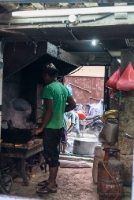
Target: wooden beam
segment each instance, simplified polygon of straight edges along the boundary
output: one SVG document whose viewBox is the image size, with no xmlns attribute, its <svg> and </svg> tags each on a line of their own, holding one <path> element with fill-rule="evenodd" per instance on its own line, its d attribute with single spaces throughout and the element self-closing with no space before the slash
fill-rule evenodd
<svg viewBox="0 0 134 200">
<path fill-rule="evenodd" d="M 4 66 L 3 61 L 3 44 L 4 43 L 0 42 L 0 152 L 1 150 L 1 128 L 2 114 L 2 95 L 3 81 L 3 64 Z"/>
<path fill-rule="evenodd" d="M 66 27 L 66 21 L 68 20 L 68 16 L 54 17 L 48 17 L 30 18 L 12 18 L 10 13 L 8 14 L 0 14 L 0 29 L 19 29 L 23 28 L 23 29 L 42 28 L 51 28 L 58 27 L 58 28 L 62 27 Z M 74 27 L 94 27 L 101 26 L 99 27 L 109 26 L 128 25 L 134 25 L 134 13 L 127 13 L 127 18 L 121 18 L 115 19 L 115 18 L 114 14 L 108 15 L 106 17 L 106 14 L 97 14 L 85 15 L 81 15 L 79 18 L 79 23 L 76 25 L 72 24 L 68 24 L 70 28 Z M 98 21 L 99 18 L 103 18 L 99 20 Z"/>
<path fill-rule="evenodd" d="M 12 3 L 10 2 L 15 3 L 59 3 L 59 0 L 0 0 L 0 2 L 8 2 Z M 65 0 L 60 0 L 60 3 L 67 3 L 65 2 L 70 3 L 87 3 L 87 0 L 67 0 L 69 1 Z M 113 0 L 99 0 L 96 2 L 101 3 L 115 3 L 115 1 Z M 130 3 L 128 2 L 132 3 L 132 2 L 131 0 L 127 0 L 123 1 L 122 0 L 118 0 L 118 3 L 123 3 L 121 2 Z M 88 2 L 90 2 L 94 3 L 94 0 L 88 0 Z"/>
</svg>

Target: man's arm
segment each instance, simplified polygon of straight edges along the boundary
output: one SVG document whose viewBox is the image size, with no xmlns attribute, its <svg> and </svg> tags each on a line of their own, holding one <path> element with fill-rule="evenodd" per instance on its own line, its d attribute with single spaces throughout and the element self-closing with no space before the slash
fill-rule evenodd
<svg viewBox="0 0 134 200">
<path fill-rule="evenodd" d="M 68 112 L 72 110 L 76 107 L 76 104 L 72 96 L 71 96 L 69 97 L 68 97 L 67 101 L 68 105 L 66 105 L 65 112 Z"/>
<path fill-rule="evenodd" d="M 53 113 L 53 100 L 45 98 L 44 101 L 45 99 L 46 110 L 44 114 L 43 120 L 41 126 L 38 128 L 33 130 L 32 132 L 37 135 L 39 133 L 43 131 L 43 130 L 46 126 L 52 117 Z"/>
<path fill-rule="evenodd" d="M 72 111 L 70 112 L 71 116 L 70 114 L 71 124 L 69 128 L 68 128 L 67 132 L 70 132 L 73 128 L 75 124 L 75 115 L 74 111 Z"/>
<path fill-rule="evenodd" d="M 74 123 L 71 123 L 70 127 L 68 128 L 67 133 L 68 133 L 73 129 L 74 125 Z"/>
</svg>

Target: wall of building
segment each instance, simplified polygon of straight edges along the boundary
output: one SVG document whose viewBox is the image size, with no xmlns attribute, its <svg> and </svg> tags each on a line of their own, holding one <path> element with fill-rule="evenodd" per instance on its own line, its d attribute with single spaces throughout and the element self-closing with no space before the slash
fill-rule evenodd
<svg viewBox="0 0 134 200">
<path fill-rule="evenodd" d="M 99 99 L 103 99 L 104 91 L 104 67 L 102 67 L 96 66 L 98 67 L 92 66 L 86 66 L 78 70 L 77 68 L 76 72 L 73 73 L 73 72 L 69 75 L 64 77 L 64 85 L 67 85 L 69 82 L 71 86 L 73 91 L 73 96 L 77 103 L 85 104 L 88 103 L 97 103 L 101 100 Z"/>
</svg>

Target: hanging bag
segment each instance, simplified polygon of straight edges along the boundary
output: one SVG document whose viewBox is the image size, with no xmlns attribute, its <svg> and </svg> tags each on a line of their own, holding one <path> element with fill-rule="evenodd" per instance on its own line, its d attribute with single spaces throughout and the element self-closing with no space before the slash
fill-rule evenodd
<svg viewBox="0 0 134 200">
<path fill-rule="evenodd" d="M 116 90 L 117 90 L 116 85 L 116 84 L 120 77 L 120 68 L 118 68 L 118 71 L 117 69 L 113 75 L 112 75 L 106 83 L 106 87 Z"/>
<path fill-rule="evenodd" d="M 129 91 L 134 90 L 134 71 L 133 67 L 131 63 L 129 63 L 127 67 L 117 82 L 116 86 L 118 90 L 127 91 Z"/>
</svg>

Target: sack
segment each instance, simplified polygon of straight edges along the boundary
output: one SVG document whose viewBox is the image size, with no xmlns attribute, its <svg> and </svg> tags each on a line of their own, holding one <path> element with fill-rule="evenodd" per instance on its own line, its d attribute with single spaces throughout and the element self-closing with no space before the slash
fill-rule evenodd
<svg viewBox="0 0 134 200">
<path fill-rule="evenodd" d="M 134 71 L 133 67 L 131 63 L 129 63 L 127 67 L 123 73 L 120 78 L 117 82 L 116 86 L 118 90 L 127 91 L 129 91 L 134 90 Z"/>
<path fill-rule="evenodd" d="M 99 140 L 102 144 L 103 142 L 111 146 L 114 146 L 116 144 L 118 137 L 118 133 L 117 135 L 118 131 L 118 121 L 117 119 L 107 118 L 101 131 L 99 135 Z"/>
<path fill-rule="evenodd" d="M 120 77 L 120 68 L 117 68 L 119 69 L 115 71 L 115 72 L 109 79 L 106 83 L 106 85 L 105 83 L 106 87 L 116 90 L 117 90 L 116 84 Z"/>
</svg>

